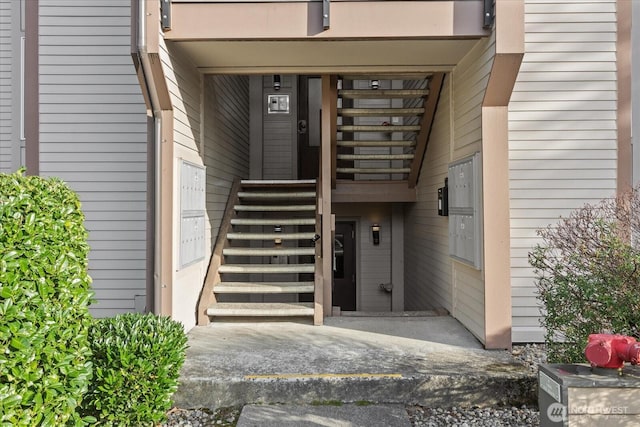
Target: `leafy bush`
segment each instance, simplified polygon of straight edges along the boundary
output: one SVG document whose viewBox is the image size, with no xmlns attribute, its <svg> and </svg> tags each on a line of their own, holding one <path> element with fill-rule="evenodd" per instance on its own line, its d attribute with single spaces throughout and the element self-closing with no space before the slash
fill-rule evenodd
<svg viewBox="0 0 640 427">
<path fill-rule="evenodd" d="M 152 314 L 129 313 L 110 318 L 96 320 L 90 330 L 90 344 L 93 352 L 94 376 L 84 406 L 86 414 L 97 418 L 99 424 L 112 426 L 123 425 L 153 425 L 165 420 L 165 414 L 171 407 L 171 398 L 178 385 L 179 371 L 184 361 L 187 339 L 181 324 L 166 317 L 157 317 Z"/>
<path fill-rule="evenodd" d="M 0 173 L 0 425 L 50 425 L 81 424 L 76 409 L 87 389 L 91 373 L 90 352 L 87 339 L 91 318 L 87 308 L 91 300 L 90 279 L 87 273 L 87 233 L 83 224 L 84 218 L 77 196 L 62 181 L 34 176 L 25 177 L 21 171 L 9 175 Z"/>
<path fill-rule="evenodd" d="M 534 267 L 537 277 L 536 285 L 543 307 L 541 324 L 547 329 L 545 339 L 551 362 L 585 362 L 584 351 L 589 334 L 602 332 L 623 334 L 640 338 L 640 186 L 616 199 L 604 201 L 594 206 L 588 205 L 575 211 L 568 218 L 562 218 L 556 226 L 540 230 L 539 234 L 543 240 L 529 255 L 530 264 Z"/>
</svg>

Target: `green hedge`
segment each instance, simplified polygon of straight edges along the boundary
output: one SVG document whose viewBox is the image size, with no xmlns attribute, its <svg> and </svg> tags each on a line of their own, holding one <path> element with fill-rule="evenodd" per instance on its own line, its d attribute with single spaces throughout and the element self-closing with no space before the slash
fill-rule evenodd
<svg viewBox="0 0 640 427">
<path fill-rule="evenodd" d="M 99 425 L 116 426 L 152 426 L 164 420 L 166 412 L 171 408 L 173 393 L 177 390 L 179 371 L 184 361 L 187 339 L 183 326 L 179 323 L 166 317 L 158 317 L 152 314 L 129 313 L 110 318 L 96 320 L 90 330 L 90 344 L 93 352 L 94 376 L 83 405 L 85 414 L 98 420 Z"/>
<path fill-rule="evenodd" d="M 87 273 L 87 233 L 83 224 L 84 218 L 77 195 L 60 181 L 32 176 L 25 177 L 21 171 L 10 175 L 0 173 L 0 426 L 82 424 L 76 410 L 88 386 L 91 374 L 90 350 L 87 339 L 91 318 L 87 308 L 91 301 L 90 278 Z"/>
<path fill-rule="evenodd" d="M 615 199 L 603 201 L 596 205 L 587 205 L 572 212 L 568 217 L 560 219 L 556 225 L 538 231 L 543 240 L 529 255 L 529 261 L 535 270 L 538 296 L 543 306 L 541 324 L 546 330 L 545 338 L 549 361 L 567 363 L 586 362 L 584 351 L 590 333 L 613 333 L 627 335 L 640 339 L 640 186 Z"/>
</svg>

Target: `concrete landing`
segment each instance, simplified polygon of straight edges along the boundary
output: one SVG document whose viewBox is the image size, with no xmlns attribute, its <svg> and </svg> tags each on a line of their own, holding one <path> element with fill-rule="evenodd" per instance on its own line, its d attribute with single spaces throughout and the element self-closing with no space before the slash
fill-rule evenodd
<svg viewBox="0 0 640 427">
<path fill-rule="evenodd" d="M 318 427 L 322 426 L 343 427 L 411 427 L 408 415 L 403 405 L 364 405 L 349 404 L 347 405 L 318 405 L 314 406 L 308 405 L 295 406 L 287 405 L 248 405 L 244 407 L 238 420 L 237 427 Z"/>
<path fill-rule="evenodd" d="M 536 402 L 536 379 L 506 351 L 485 351 L 473 336 L 454 319 L 444 316 L 434 317 L 386 317 L 356 318 L 336 317 L 327 319 L 324 327 L 288 322 L 258 323 L 216 323 L 190 331 L 187 358 L 181 374 L 180 386 L 174 397 L 176 406 L 184 408 L 215 408 L 255 403 L 316 404 L 323 405 L 327 402 L 361 402 L 419 404 L 428 406 L 495 405 L 517 405 Z"/>
</svg>

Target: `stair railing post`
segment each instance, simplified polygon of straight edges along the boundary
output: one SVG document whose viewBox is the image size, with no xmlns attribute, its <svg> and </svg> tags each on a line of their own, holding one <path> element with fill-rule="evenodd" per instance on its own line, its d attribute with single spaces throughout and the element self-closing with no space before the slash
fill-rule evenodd
<svg viewBox="0 0 640 427">
<path fill-rule="evenodd" d="M 314 286 L 314 325 L 318 326 L 323 324 L 324 313 L 323 308 L 323 267 L 322 248 L 323 242 L 315 239 L 315 263 Z M 321 189 L 320 182 L 316 182 L 316 219 L 315 232 L 316 236 L 322 236 L 322 231 L 320 209 L 320 202 L 321 204 L 320 193 Z"/>
<path fill-rule="evenodd" d="M 332 247 L 333 243 L 331 221 L 332 213 L 331 195 L 332 185 L 335 178 L 335 168 L 336 156 L 335 149 L 337 114 L 337 75 L 322 75 L 322 115 L 321 120 L 322 128 L 321 151 L 321 175 L 320 179 L 321 217 L 322 272 L 323 284 L 323 307 L 325 316 L 330 316 L 332 308 Z"/>
<path fill-rule="evenodd" d="M 230 191 L 229 197 L 214 248 L 213 249 L 196 310 L 196 319 L 197 325 L 203 326 L 209 324 L 210 320 L 206 312 L 209 307 L 217 301 L 213 290 L 215 283 L 219 282 L 220 277 L 218 270 L 223 261 L 223 256 L 222 252 L 227 241 L 227 234 L 231 229 L 231 220 L 234 214 L 234 207 L 238 200 L 238 193 L 241 185 L 241 181 L 238 177 L 234 182 Z"/>
</svg>

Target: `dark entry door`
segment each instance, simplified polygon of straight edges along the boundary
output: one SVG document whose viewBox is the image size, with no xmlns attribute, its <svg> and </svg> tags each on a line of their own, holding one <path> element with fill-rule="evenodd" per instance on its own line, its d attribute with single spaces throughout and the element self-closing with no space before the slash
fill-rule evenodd
<svg viewBox="0 0 640 427">
<path fill-rule="evenodd" d="M 337 222 L 336 226 L 334 242 L 333 277 L 333 298 L 332 305 L 340 307 L 342 311 L 356 311 L 356 286 L 355 253 L 355 223 L 351 222 Z"/>
<path fill-rule="evenodd" d="M 320 133 L 321 125 L 321 77 L 300 76 L 298 80 L 298 121 L 297 125 L 298 133 L 298 179 L 316 179 L 319 175 L 319 150 L 321 137 Z"/>
</svg>

